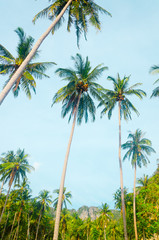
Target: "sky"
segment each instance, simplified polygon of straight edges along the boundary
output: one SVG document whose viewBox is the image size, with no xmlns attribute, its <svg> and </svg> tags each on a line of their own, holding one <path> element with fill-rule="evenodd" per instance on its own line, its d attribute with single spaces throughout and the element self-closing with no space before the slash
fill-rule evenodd
<svg viewBox="0 0 159 240">
<path fill-rule="evenodd" d="M 36 96 L 34 92 L 30 101 L 21 90 L 18 98 L 14 98 L 11 91 L 0 107 L 0 130 L 1 136 L 0 153 L 6 152 L 10 150 L 24 149 L 29 155 L 29 163 L 35 167 L 35 171 L 28 175 L 30 185 L 33 191 L 33 196 L 37 196 L 41 190 L 45 189 L 50 191 L 54 198 L 53 190 L 59 188 L 65 154 L 71 129 L 71 121 L 68 125 L 68 118 L 61 119 L 61 103 L 51 107 L 53 96 L 65 83 L 55 74 L 55 70 L 60 67 L 74 67 L 70 57 L 80 53 L 84 59 L 88 55 L 92 68 L 102 63 L 109 68 L 99 79 L 99 83 L 106 88 L 112 88 L 111 83 L 107 80 L 108 76 L 116 77 L 118 72 L 121 78 L 125 76 L 130 76 L 130 86 L 138 82 L 144 84 L 140 87 L 147 93 L 147 97 L 141 100 L 132 97 L 130 99 L 140 113 L 139 117 L 132 113 L 132 121 L 122 121 L 122 143 L 126 142 L 129 131 L 134 132 L 137 128 L 145 132 L 145 137 L 151 140 L 156 153 L 150 156 L 150 162 L 147 166 L 137 170 L 137 178 L 143 177 L 143 173 L 151 176 L 157 167 L 157 160 L 159 155 L 158 138 L 158 113 L 159 99 L 150 97 L 155 86 L 154 81 L 158 79 L 158 75 L 151 75 L 149 71 L 151 66 L 159 64 L 159 50 L 158 46 L 159 38 L 158 26 L 159 16 L 159 0 L 148 1 L 142 0 L 138 1 L 116 0 L 96 0 L 95 2 L 111 13 L 112 17 L 100 15 L 102 30 L 98 31 L 90 27 L 87 36 L 87 42 L 82 35 L 80 42 L 80 48 L 77 47 L 76 37 L 74 28 L 68 34 L 65 23 L 54 35 L 50 34 L 40 47 L 39 61 L 52 61 L 58 64 L 48 70 L 49 79 L 37 80 Z M 92 206 L 101 206 L 101 203 L 108 203 L 110 208 L 114 208 L 113 195 L 120 186 L 120 181 L 118 157 L 118 112 L 116 107 L 110 121 L 106 115 L 101 119 L 100 114 L 101 109 L 97 109 L 95 122 L 89 121 L 86 125 L 83 121 L 82 126 L 76 126 L 70 153 L 66 177 L 65 186 L 72 194 L 72 206 L 68 207 L 77 209 L 83 205 Z M 18 41 L 18 37 L 14 30 L 18 27 L 22 27 L 27 35 L 31 35 L 36 41 L 52 22 L 46 19 L 40 19 L 33 25 L 32 20 L 34 15 L 49 5 L 48 1 L 36 0 L 6 0 L 1 2 L 0 17 L 1 22 L 0 29 L 0 43 L 16 57 L 16 48 Z M 133 188 L 133 182 L 134 172 L 129 161 L 125 161 L 123 165 L 124 186 L 131 192 Z M 7 76 L 0 76 L 0 88 L 2 89 Z"/>
</svg>

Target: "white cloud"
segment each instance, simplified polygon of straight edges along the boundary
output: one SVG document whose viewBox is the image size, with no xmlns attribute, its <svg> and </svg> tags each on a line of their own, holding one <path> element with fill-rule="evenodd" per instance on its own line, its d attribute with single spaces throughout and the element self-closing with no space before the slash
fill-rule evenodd
<svg viewBox="0 0 159 240">
<path fill-rule="evenodd" d="M 36 171 L 40 168 L 41 164 L 42 163 L 36 162 L 35 163 L 34 161 L 33 166 L 35 168 L 35 172 Z"/>
</svg>

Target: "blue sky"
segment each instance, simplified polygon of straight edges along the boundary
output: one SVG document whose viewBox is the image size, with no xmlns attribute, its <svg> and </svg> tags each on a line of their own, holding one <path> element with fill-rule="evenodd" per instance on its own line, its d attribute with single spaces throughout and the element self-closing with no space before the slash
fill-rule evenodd
<svg viewBox="0 0 159 240">
<path fill-rule="evenodd" d="M 137 170 L 137 178 L 142 177 L 144 173 L 150 175 L 154 172 L 157 166 L 156 161 L 159 155 L 158 142 L 158 113 L 159 99 L 149 99 L 154 87 L 153 83 L 159 77 L 156 75 L 150 75 L 149 70 L 152 65 L 159 64 L 159 51 L 158 44 L 159 40 L 158 25 L 159 17 L 158 12 L 159 8 L 159 4 L 158 0 L 148 1 L 141 0 L 139 1 L 115 0 L 109 1 L 98 0 L 94 1 L 112 13 L 112 18 L 107 16 L 101 15 L 102 31 L 98 32 L 90 27 L 86 42 L 82 36 L 80 43 L 80 49 L 77 48 L 74 28 L 69 34 L 66 30 L 66 24 L 53 35 L 49 35 L 40 48 L 40 56 L 39 61 L 53 61 L 58 64 L 47 71 L 50 79 L 37 80 L 37 94 L 32 96 L 31 100 L 27 99 L 23 92 L 15 100 L 11 91 L 0 108 L 1 153 L 10 150 L 24 149 L 30 155 L 29 162 L 37 168 L 29 177 L 34 196 L 38 194 L 40 190 L 47 189 L 52 193 L 54 189 L 59 188 L 63 164 L 64 159 L 71 127 L 66 118 L 61 119 L 61 105 L 56 105 L 51 109 L 52 98 L 57 90 L 65 84 L 53 72 L 59 67 L 72 67 L 71 56 L 75 56 L 76 53 L 80 53 L 84 58 L 88 56 L 91 63 L 92 67 L 102 63 L 109 68 L 100 79 L 99 83 L 107 88 L 111 88 L 111 84 L 106 80 L 108 75 L 115 77 L 119 73 L 121 77 L 131 75 L 130 80 L 131 85 L 137 82 L 143 83 L 142 87 L 147 93 L 147 98 L 141 101 L 137 99 L 130 98 L 140 113 L 139 117 L 132 115 L 133 120 L 128 122 L 122 121 L 122 142 L 126 141 L 128 135 L 128 131 L 134 131 L 139 128 L 146 133 L 146 137 L 150 139 L 156 151 L 150 158 L 151 163 L 146 167 Z M 76 127 L 70 154 L 65 185 L 67 189 L 72 192 L 72 207 L 77 208 L 83 205 L 94 206 L 99 206 L 103 203 L 107 202 L 112 209 L 114 207 L 113 194 L 120 185 L 119 178 L 118 149 L 118 119 L 117 110 L 116 108 L 110 121 L 106 116 L 100 119 L 100 109 L 98 108 L 95 122 L 84 123 L 80 126 Z M 0 44 L 4 45 L 15 57 L 18 38 L 14 30 L 18 27 L 22 27 L 27 35 L 31 35 L 37 40 L 40 35 L 46 30 L 50 23 L 47 19 L 41 19 L 32 25 L 32 19 L 36 13 L 50 4 L 46 1 L 38 0 L 13 0 L 15 1 L 6 0 L 1 3 L 1 12 L 0 17 L 1 21 L 0 30 Z M 129 162 L 123 162 L 124 184 L 132 192 L 133 184 L 133 171 Z M 1 76 L 0 86 L 1 90 L 7 78 Z"/>
</svg>

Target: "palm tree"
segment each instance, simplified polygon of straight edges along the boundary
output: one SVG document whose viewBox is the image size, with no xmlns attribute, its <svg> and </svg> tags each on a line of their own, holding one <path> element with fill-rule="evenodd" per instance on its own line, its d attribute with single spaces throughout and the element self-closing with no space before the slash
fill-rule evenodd
<svg viewBox="0 0 159 240">
<path fill-rule="evenodd" d="M 106 230 L 107 224 L 109 220 L 111 215 L 112 215 L 110 209 L 109 211 L 109 207 L 107 203 L 103 204 L 102 202 L 102 205 L 100 209 L 100 217 L 103 223 L 104 233 L 104 240 L 106 240 Z"/>
<path fill-rule="evenodd" d="M 11 187 L 13 183 L 18 183 L 19 185 L 21 177 L 23 180 L 26 176 L 26 172 L 30 173 L 34 168 L 30 165 L 29 164 L 27 158 L 28 158 L 28 154 L 25 154 L 24 150 L 22 150 L 18 149 L 15 155 L 13 151 L 8 151 L 8 152 L 3 154 L 5 159 L 10 159 L 10 161 L 5 162 L 1 164 L 0 165 L 0 174 L 2 174 L 2 178 L 0 179 L 4 180 L 4 182 L 5 184 L 8 180 L 9 182 L 9 187 L 6 198 L 5 202 L 0 218 L 0 222 L 1 222 L 3 214 L 4 213 L 7 202 L 11 188 Z"/>
<path fill-rule="evenodd" d="M 144 133 L 140 130 L 138 129 L 134 132 L 136 133 L 131 133 L 128 135 L 128 139 L 131 139 L 124 144 L 122 144 L 122 149 L 127 149 L 127 151 L 125 155 L 124 156 L 123 160 L 128 159 L 130 160 L 131 158 L 131 164 L 133 168 L 134 166 L 134 198 L 133 202 L 134 218 L 134 219 L 135 239 L 137 240 L 138 239 L 136 221 L 136 206 L 135 202 L 136 194 L 136 168 L 137 166 L 141 168 L 143 164 L 145 167 L 149 161 L 148 157 L 152 152 L 156 152 L 155 151 L 152 147 L 152 144 L 150 140 L 146 138 L 142 138 L 144 137 Z"/>
<path fill-rule="evenodd" d="M 76 119 L 78 124 L 81 124 L 83 118 L 85 118 L 85 122 L 89 121 L 88 120 L 88 112 L 91 116 L 93 121 L 95 120 L 95 114 L 96 108 L 92 99 L 90 95 L 98 100 L 100 99 L 100 93 L 99 89 L 103 88 L 95 82 L 108 67 L 101 67 L 101 65 L 96 66 L 93 70 L 91 69 L 90 62 L 87 57 L 85 62 L 82 58 L 80 54 L 77 54 L 76 57 L 71 57 L 75 64 L 75 70 L 71 69 L 64 68 L 60 68 L 55 71 L 66 81 L 68 81 L 68 84 L 59 90 L 55 95 L 53 99 L 53 104 L 60 102 L 62 102 L 62 117 L 65 117 L 70 112 L 69 121 L 73 116 L 73 123 L 70 137 L 66 154 L 65 158 L 63 171 L 61 179 L 60 189 L 56 215 L 54 235 L 54 240 L 58 240 L 58 233 L 60 218 L 61 207 L 62 203 L 62 199 L 64 188 L 64 184 L 67 165 L 69 153 L 71 145 Z"/>
<path fill-rule="evenodd" d="M 128 96 L 132 96 L 134 95 L 142 99 L 146 94 L 143 90 L 139 89 L 134 89 L 138 86 L 142 84 L 140 83 L 134 84 L 133 86 L 129 87 L 128 88 L 129 82 L 129 78 L 131 77 L 125 77 L 121 80 L 119 75 L 118 73 L 117 78 L 117 79 L 109 76 L 108 79 L 109 80 L 113 83 L 113 90 L 105 89 L 103 93 L 103 98 L 99 105 L 100 106 L 104 106 L 104 108 L 101 113 L 101 116 L 108 113 L 108 118 L 110 119 L 112 115 L 112 112 L 117 104 L 118 104 L 118 109 L 119 129 L 119 157 L 120 177 L 121 192 L 122 204 L 122 210 L 123 216 L 124 232 L 125 240 L 127 240 L 128 239 L 127 234 L 126 224 L 125 205 L 124 200 L 123 179 L 122 163 L 121 158 L 121 120 L 122 116 L 123 116 L 125 120 L 131 119 L 131 110 L 135 112 L 138 116 L 139 114 L 137 110 L 127 97 Z"/>
<path fill-rule="evenodd" d="M 28 204 L 31 198 L 31 190 L 28 183 L 28 179 L 26 178 L 24 178 L 22 184 L 20 185 L 18 184 L 13 187 L 17 187 L 18 185 L 19 189 L 17 191 L 16 203 L 20 202 L 19 203 L 20 208 L 18 209 L 17 226 L 17 227 L 14 238 L 17 239 L 18 239 L 19 229 L 20 221 L 22 213 L 27 212 L 26 210 L 28 206 Z"/>
<path fill-rule="evenodd" d="M 60 26 L 63 20 L 63 16 L 66 11 L 67 10 L 69 14 L 68 19 L 68 23 L 67 27 L 68 31 L 70 31 L 70 27 L 74 24 L 76 29 L 77 38 L 79 39 L 80 33 L 83 31 L 85 35 L 86 35 L 88 27 L 88 23 L 89 23 L 97 29 L 101 30 L 101 24 L 99 18 L 99 13 L 103 13 L 108 15 L 111 16 L 111 14 L 107 11 L 98 5 L 92 0 L 81 0 L 77 1 L 69 0 L 53 0 L 53 4 L 46 8 L 36 15 L 33 21 L 34 21 L 40 17 L 46 16 L 52 20 L 54 20 L 51 24 L 49 28 L 41 36 L 37 41 L 32 49 L 20 66 L 16 72 L 11 78 L 10 80 L 3 90 L 0 95 L 0 104 L 1 104 L 6 96 L 22 74 L 25 69 L 33 57 L 44 40 L 49 34 L 52 30 L 53 31 Z"/>
<path fill-rule="evenodd" d="M 90 217 L 86 218 L 84 221 L 83 228 L 85 231 L 87 238 L 87 240 L 89 240 L 89 237 L 90 235 L 92 222 Z"/>
<path fill-rule="evenodd" d="M 67 225 L 69 218 L 70 220 L 70 215 L 69 211 L 65 208 L 61 211 L 61 217 L 60 221 L 61 225 L 61 234 L 62 240 L 65 240 L 66 233 L 68 226 Z"/>
<path fill-rule="evenodd" d="M 70 204 L 72 204 L 70 200 L 68 199 L 72 198 L 72 195 L 70 191 L 68 192 L 66 192 L 66 187 L 64 187 L 62 200 L 62 204 L 61 209 L 63 208 L 63 204 L 66 210 L 67 208 L 67 202 Z M 53 202 L 53 206 L 56 210 L 57 209 L 58 199 L 58 197 L 54 199 Z M 56 189 L 52 192 L 58 194 L 59 197 L 59 189 Z"/>
<path fill-rule="evenodd" d="M 155 65 L 150 68 L 150 73 L 154 74 L 158 74 L 159 72 L 159 66 Z M 153 91 L 151 97 L 158 97 L 159 95 L 159 87 L 156 87 Z M 153 83 L 155 84 L 159 82 L 159 79 L 158 79 Z"/>
<path fill-rule="evenodd" d="M 135 188 L 140 189 L 141 187 L 145 187 L 146 188 L 148 184 L 149 180 L 149 179 L 148 175 L 145 175 L 144 173 L 143 177 L 137 179 L 137 184 L 139 184 L 139 186 Z"/>
<path fill-rule="evenodd" d="M 50 194 L 49 196 L 49 191 L 45 190 L 41 191 L 37 199 L 39 199 L 40 208 L 40 212 L 38 221 L 38 225 L 37 227 L 35 240 L 37 240 L 39 228 L 41 218 L 44 213 L 46 209 L 48 209 L 49 206 L 52 202 Z"/>
<path fill-rule="evenodd" d="M 5 47 L 0 44 L 0 74 L 5 75 L 9 75 L 9 79 L 7 80 L 5 85 L 7 84 L 10 79 L 20 66 L 28 54 L 31 50 L 35 39 L 30 36 L 27 37 L 22 28 L 17 28 L 15 31 L 17 34 L 19 38 L 19 42 L 17 48 L 17 57 L 13 57 L 13 56 Z M 31 98 L 31 88 L 36 94 L 36 83 L 35 78 L 40 79 L 44 77 L 49 77 L 49 76 L 45 74 L 46 69 L 56 63 L 50 62 L 31 62 L 29 63 L 28 63 L 24 71 L 19 77 L 15 83 L 13 87 L 13 92 L 15 97 L 18 96 L 19 91 L 21 87 L 25 92 L 28 97 Z M 33 59 L 35 59 L 39 55 L 37 51 Z"/>
</svg>

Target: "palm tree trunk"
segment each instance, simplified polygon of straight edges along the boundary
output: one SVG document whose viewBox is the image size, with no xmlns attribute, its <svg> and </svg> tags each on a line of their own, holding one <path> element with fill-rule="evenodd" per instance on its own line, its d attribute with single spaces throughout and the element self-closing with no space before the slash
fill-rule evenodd
<svg viewBox="0 0 159 240">
<path fill-rule="evenodd" d="M 28 222 L 27 235 L 26 240 L 30 239 L 29 238 L 30 232 L 30 224 L 29 213 L 28 216 Z"/>
<path fill-rule="evenodd" d="M 35 240 L 37 240 L 39 228 L 40 222 L 42 215 L 42 208 L 39 216 L 38 225 L 37 227 Z"/>
<path fill-rule="evenodd" d="M 145 232 L 143 228 L 143 240 L 146 240 L 145 236 Z"/>
<path fill-rule="evenodd" d="M 18 240 L 16 239 L 18 239 L 19 230 L 20 220 L 22 209 L 21 209 L 19 213 L 18 220 L 18 224 L 17 229 L 15 233 L 14 239 Z"/>
<path fill-rule="evenodd" d="M 123 180 L 122 162 L 121 159 L 121 113 L 120 115 L 121 109 L 121 104 L 119 100 L 118 112 L 119 122 L 119 162 L 120 172 L 120 176 L 121 192 L 122 208 L 123 218 L 124 232 L 124 236 L 125 240 L 128 240 L 127 234 L 126 219 L 125 206 L 124 195 Z"/>
<path fill-rule="evenodd" d="M 12 88 L 13 86 L 16 82 L 20 76 L 21 76 L 27 65 L 31 60 L 35 54 L 37 50 L 45 39 L 49 34 L 51 31 L 61 18 L 73 0 L 69 0 L 66 4 L 65 6 L 60 13 L 53 22 L 50 26 L 46 31 L 45 33 L 41 35 L 41 36 L 36 43 L 26 58 L 22 63 L 15 73 L 11 78 L 0 94 L 0 105 L 1 105 L 4 99 Z"/>
<path fill-rule="evenodd" d="M 4 206 L 2 210 L 1 216 L 0 219 L 0 224 L 3 216 L 3 212 L 4 213 L 7 202 L 9 195 L 11 187 L 11 185 L 9 185 L 9 187 L 6 198 Z"/>
<path fill-rule="evenodd" d="M 80 92 L 77 104 L 75 111 L 74 118 L 73 122 L 70 136 L 68 144 L 67 151 L 65 157 L 64 163 L 63 170 L 61 178 L 61 182 L 60 187 L 58 200 L 56 214 L 55 225 L 54 229 L 54 233 L 53 240 L 58 240 L 58 236 L 60 220 L 61 209 L 62 203 L 62 199 L 64 187 L 65 178 L 67 166 L 69 154 L 72 140 L 75 126 L 77 114 L 77 112 L 79 104 L 81 94 Z"/>
<path fill-rule="evenodd" d="M 4 183 L 4 182 L 3 180 L 0 191 L 0 195 L 1 195 Z"/>
<path fill-rule="evenodd" d="M 4 229 L 2 235 L 1 240 L 3 239 L 6 228 L 9 215 L 9 210 L 7 216 L 7 217 Z"/>
<path fill-rule="evenodd" d="M 15 212 L 14 218 L 11 230 L 9 239 L 11 239 L 13 229 L 16 218 L 17 212 Z"/>
<path fill-rule="evenodd" d="M 104 223 L 104 240 L 106 240 L 106 225 Z"/>
<path fill-rule="evenodd" d="M 134 177 L 134 192 L 133 205 L 134 219 L 134 225 L 135 235 L 135 239 L 138 240 L 137 230 L 136 219 L 136 201 L 135 203 L 136 195 L 136 190 L 135 192 L 136 188 L 136 162 L 135 164 L 134 168 L 135 166 Z"/>
</svg>

